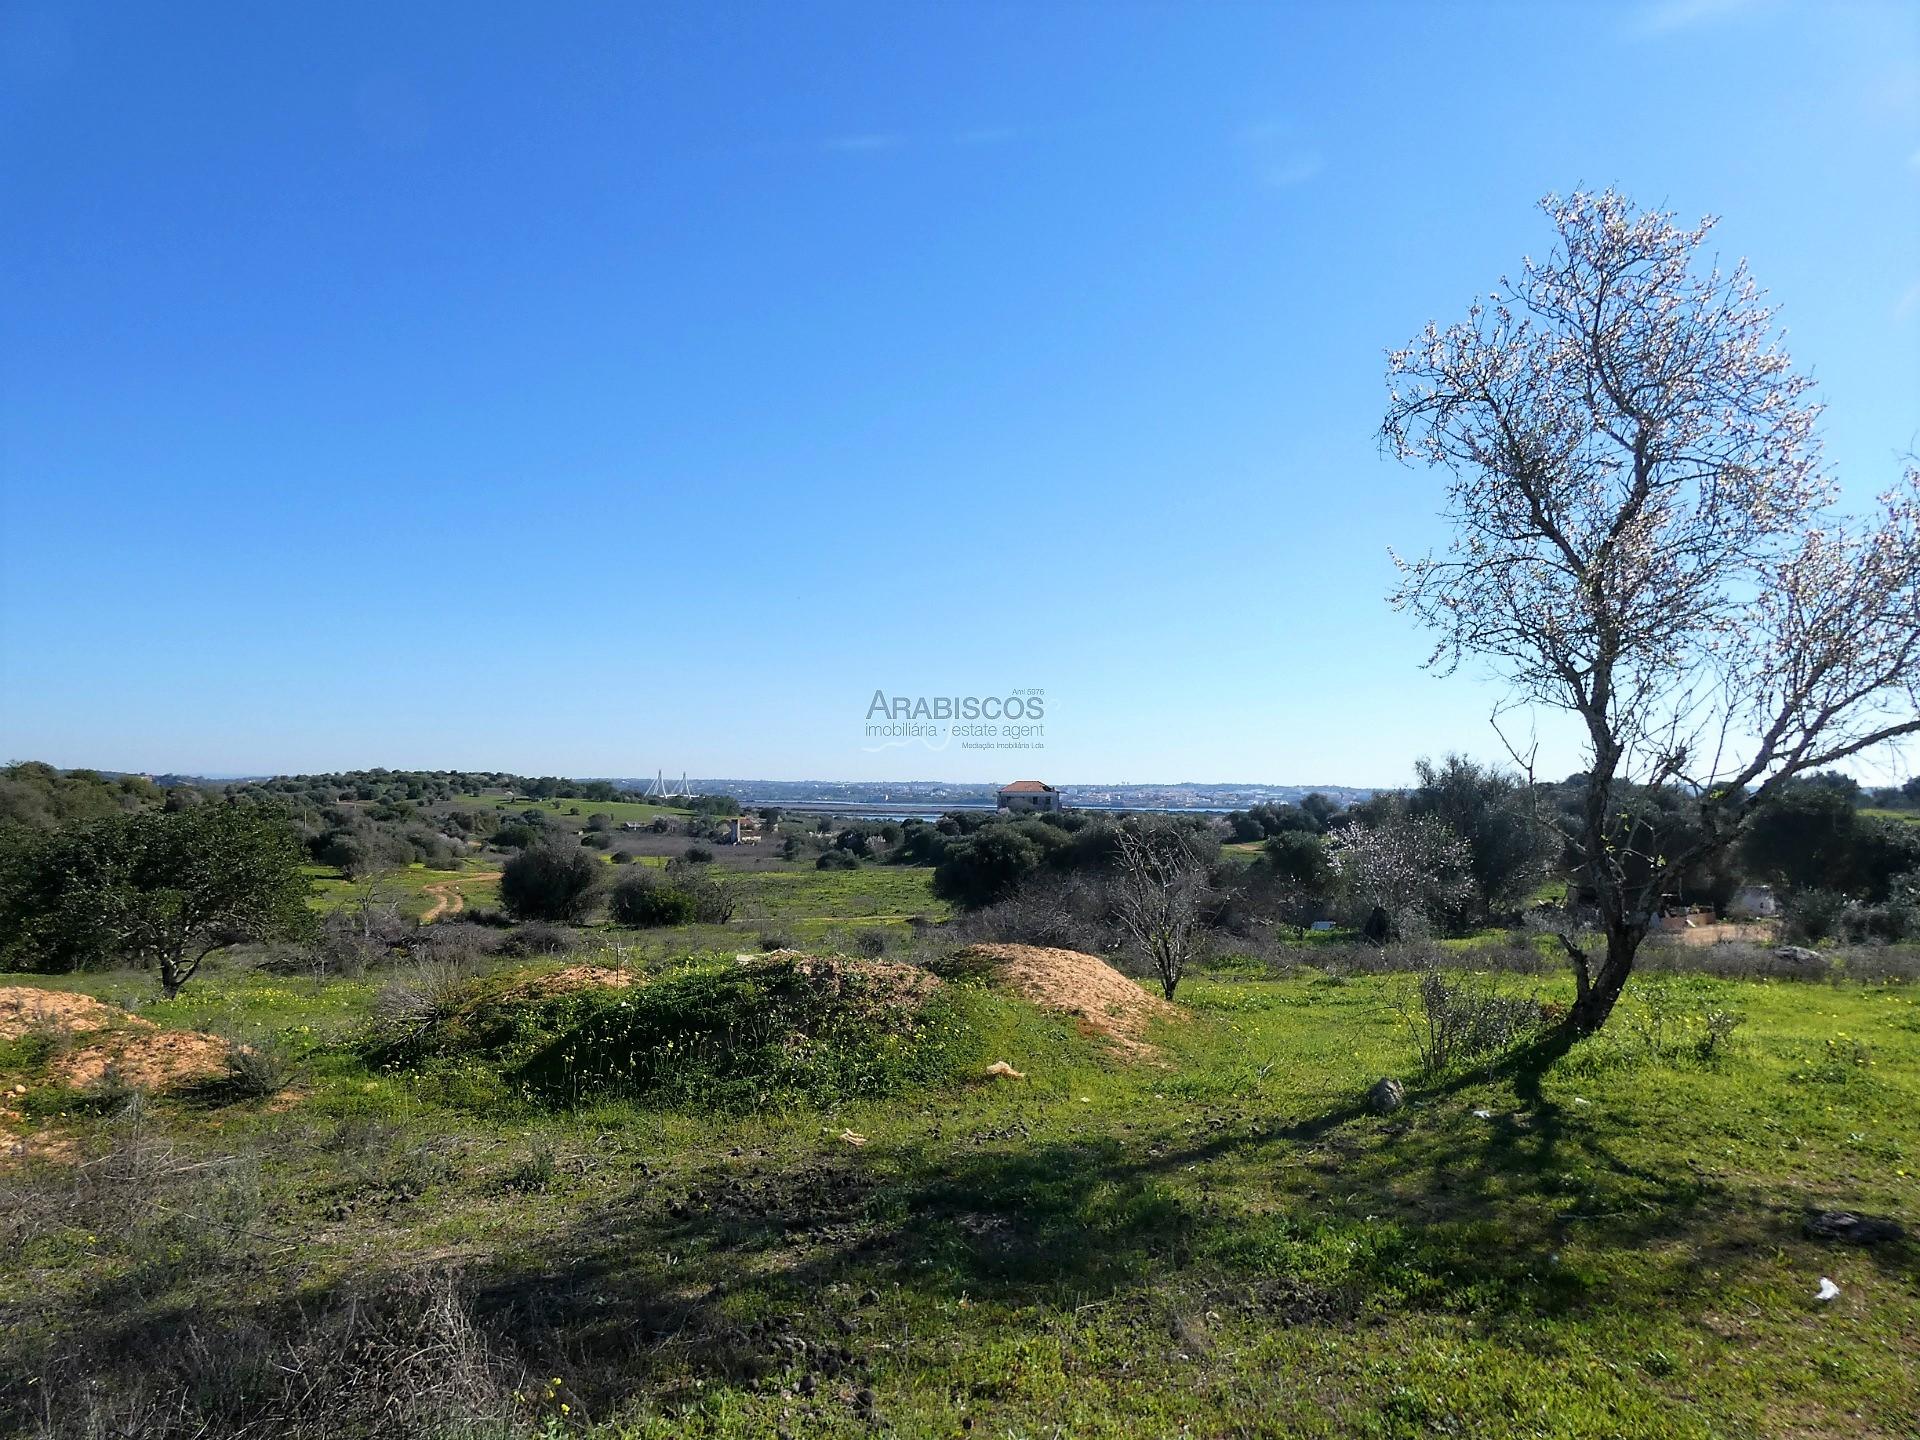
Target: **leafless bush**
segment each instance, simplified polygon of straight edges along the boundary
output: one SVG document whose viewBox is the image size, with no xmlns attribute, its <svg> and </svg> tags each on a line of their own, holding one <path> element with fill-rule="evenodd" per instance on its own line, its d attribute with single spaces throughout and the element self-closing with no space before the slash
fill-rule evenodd
<svg viewBox="0 0 1920 1440">
<path fill-rule="evenodd" d="M 1122 936 L 1110 917 L 1111 909 L 1105 885 L 1081 873 L 1058 877 L 1050 876 L 1030 881 L 1005 900 L 961 915 L 943 929 L 943 937 L 957 943 L 992 942 L 1018 943 L 1077 950 L 1099 954 L 1117 949 Z"/>
<path fill-rule="evenodd" d="M 118 1254 L 140 1267 L 144 1279 L 158 1285 L 168 1273 L 245 1264 L 249 1229 L 261 1210 L 260 1161 L 251 1153 L 210 1156 L 187 1151 L 155 1129 L 144 1093 L 132 1092 L 78 1154 L 54 1165 L 9 1171 L 0 1204 L 0 1244 L 13 1249 L 49 1229 L 84 1230 L 101 1253 Z"/>
<path fill-rule="evenodd" d="M 1780 955 L 1777 947 L 1741 941 L 1730 941 L 1707 946 L 1690 946 L 1656 938 L 1645 945 L 1639 958 L 1639 967 L 1649 973 L 1708 975 L 1725 979 L 1826 980 L 1834 974 L 1833 961 L 1823 953 L 1814 961 Z"/>
<path fill-rule="evenodd" d="M 529 958 L 569 953 L 578 948 L 579 941 L 575 932 L 567 927 L 543 921 L 536 920 L 520 924 L 511 931 L 499 948 L 499 953 L 516 958 Z"/>
<path fill-rule="evenodd" d="M 443 920 L 421 927 L 414 937 L 410 948 L 413 957 L 456 966 L 471 966 L 499 952 L 505 939 L 497 929 L 461 920 Z"/>
<path fill-rule="evenodd" d="M 374 1007 L 377 1020 L 385 1028 L 396 1031 L 424 1029 L 450 1016 L 460 1000 L 471 974 L 464 966 L 431 960 L 413 962 L 404 972 L 386 983 L 376 995 Z"/>
<path fill-rule="evenodd" d="M 1847 978 L 1868 983 L 1920 982 L 1920 946 L 1866 946 L 1845 951 L 1843 966 Z"/>
<path fill-rule="evenodd" d="M 1544 1020 L 1538 1000 L 1501 994 L 1485 977 L 1430 968 L 1421 974 L 1417 989 L 1417 1007 L 1403 1010 L 1414 1037 L 1422 1071 L 1431 1076 L 1459 1063 L 1497 1053 L 1536 1034 Z"/>
<path fill-rule="evenodd" d="M 1324 944 L 1294 948 L 1305 961 L 1327 972 L 1345 976 L 1424 972 L 1448 968 L 1468 968 L 1478 971 L 1531 975 L 1546 974 L 1555 967 L 1536 947 L 1517 937 L 1501 943 L 1450 952 L 1432 941 L 1410 941 L 1377 946 L 1365 944 Z"/>
<path fill-rule="evenodd" d="M 1789 948 L 1745 942 L 1728 942 L 1699 947 L 1652 942 L 1642 951 L 1641 966 L 1652 973 L 1701 974 L 1727 979 L 1756 979 L 1833 983 L 1850 981 L 1869 983 L 1910 982 L 1920 980 L 1920 946 L 1867 944 L 1838 947 L 1809 952 L 1802 947 Z"/>
<path fill-rule="evenodd" d="M 157 1440 L 269 1434 L 303 1440 L 348 1436 L 498 1434 L 514 1413 L 513 1391 L 527 1382 L 521 1364 L 505 1358 L 477 1325 L 455 1274 L 432 1272 L 388 1278 L 375 1285 L 334 1292 L 318 1300 L 192 1315 L 146 1314 L 127 1320 L 102 1315 L 100 1325 L 39 1360 L 31 1414 L 16 1417 L 47 1439 L 136 1435 Z"/>
</svg>

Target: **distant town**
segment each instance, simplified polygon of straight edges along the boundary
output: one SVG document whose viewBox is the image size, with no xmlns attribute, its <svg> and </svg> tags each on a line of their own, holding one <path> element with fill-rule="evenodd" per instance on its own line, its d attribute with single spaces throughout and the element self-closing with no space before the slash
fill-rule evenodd
<svg viewBox="0 0 1920 1440">
<path fill-rule="evenodd" d="M 964 782 L 925 780 L 881 782 L 718 778 L 694 778 L 683 782 L 692 793 L 729 795 L 747 804 L 865 808 L 887 807 L 908 811 L 997 807 L 1000 782 Z M 1175 811 L 1234 811 L 1265 803 L 1296 803 L 1307 794 L 1319 792 L 1343 807 L 1369 799 L 1379 788 L 1329 784 L 1209 783 L 1187 781 L 1170 783 L 1122 783 L 1057 786 L 1067 808 Z M 614 778 L 619 788 L 643 791 L 657 782 L 650 778 Z"/>
</svg>

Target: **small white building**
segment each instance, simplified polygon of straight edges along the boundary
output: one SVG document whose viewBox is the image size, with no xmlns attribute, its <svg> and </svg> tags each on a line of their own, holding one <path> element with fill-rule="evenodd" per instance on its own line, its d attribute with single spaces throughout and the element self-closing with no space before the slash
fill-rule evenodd
<svg viewBox="0 0 1920 1440">
<path fill-rule="evenodd" d="M 999 809 L 1013 813 L 1058 812 L 1064 809 L 1063 796 L 1057 788 L 1036 780 L 1019 780 L 1000 788 L 997 795 Z"/>
</svg>

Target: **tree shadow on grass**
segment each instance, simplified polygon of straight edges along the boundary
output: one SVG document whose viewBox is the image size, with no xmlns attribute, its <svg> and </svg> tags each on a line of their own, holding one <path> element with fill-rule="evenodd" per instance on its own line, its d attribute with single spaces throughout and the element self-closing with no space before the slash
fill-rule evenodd
<svg viewBox="0 0 1920 1440">
<path fill-rule="evenodd" d="M 581 1216 L 511 1266 L 490 1268 L 473 1294 L 479 1311 L 576 1376 L 606 1376 L 601 1401 L 672 1373 L 756 1376 L 808 1356 L 841 1367 L 855 1362 L 872 1306 L 904 1294 L 912 1303 L 1063 1312 L 1116 1299 L 1151 1308 L 1172 1289 L 1281 1323 L 1346 1324 L 1366 1314 L 1410 1310 L 1476 1315 L 1497 1326 L 1621 1304 L 1700 1311 L 1714 1303 L 1699 1277 L 1797 1238 L 1798 1214 L 1680 1166 L 1668 1171 L 1629 1159 L 1602 1129 L 1544 1102 L 1485 1122 L 1445 1103 L 1484 1074 L 1419 1089 L 1401 1117 L 1379 1118 L 1352 1104 L 1282 1123 L 1242 1120 L 1201 1135 L 1030 1140 L 1013 1133 L 935 1138 L 763 1172 L 724 1161 L 671 1191 L 631 1190 Z M 1559 1261 L 1571 1241 L 1635 1254 L 1636 1294 L 1615 1295 L 1608 1275 Z M 1910 1243 L 1874 1253 L 1889 1272 L 1908 1272 L 1916 1257 Z M 1513 1071 L 1516 1094 L 1538 1096 L 1538 1076 Z"/>
<path fill-rule="evenodd" d="M 468 1262 L 450 1282 L 489 1362 L 504 1374 L 562 1377 L 575 1415 L 604 1416 L 638 1396 L 691 1398 L 701 1382 L 820 1384 L 848 1391 L 897 1359 L 876 1340 L 881 1327 L 968 1326 L 959 1302 L 1042 1326 L 1094 1304 L 1147 1340 L 1178 1305 L 1229 1310 L 1262 1324 L 1336 1326 L 1405 1311 L 1467 1315 L 1493 1327 L 1621 1305 L 1696 1314 L 1712 1304 L 1702 1272 L 1737 1273 L 1745 1257 L 1797 1239 L 1798 1215 L 1686 1166 L 1655 1167 L 1622 1154 L 1622 1132 L 1548 1101 L 1539 1083 L 1552 1056 L 1516 1055 L 1497 1071 L 1520 1103 L 1484 1121 L 1468 1112 L 1461 1092 L 1488 1083 L 1486 1071 L 1414 1088 L 1404 1111 L 1383 1118 L 1346 1103 L 1310 1115 L 1141 1125 L 1138 1138 L 1104 1133 L 1034 1140 L 1018 1123 L 794 1160 L 758 1153 L 718 1156 L 669 1181 L 632 1176 L 504 1253 Z M 227 1364 L 279 1386 L 304 1334 L 341 1334 L 344 1314 L 415 1314 L 366 1297 L 415 1291 L 430 1262 L 400 1258 L 387 1268 L 302 1295 L 196 1309 L 156 1304 L 122 1282 L 76 1297 L 66 1319 L 90 1338 L 69 1374 L 95 1379 L 129 1367 L 187 1392 L 218 1390 L 199 1366 Z M 1614 1295 L 1608 1275 L 1557 1261 L 1573 1241 L 1633 1254 L 1636 1294 Z M 1872 1252 L 1875 1263 L 1906 1276 L 1918 1259 L 1911 1241 Z M 222 1413 L 237 1421 L 248 1414 L 244 1397 Z"/>
</svg>

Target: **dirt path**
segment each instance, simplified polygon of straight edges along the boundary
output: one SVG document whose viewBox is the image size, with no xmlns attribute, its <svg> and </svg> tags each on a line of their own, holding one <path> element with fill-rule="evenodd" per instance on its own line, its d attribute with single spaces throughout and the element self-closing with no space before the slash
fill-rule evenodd
<svg viewBox="0 0 1920 1440">
<path fill-rule="evenodd" d="M 498 880 L 502 872 L 477 872 L 423 887 L 423 893 L 435 897 L 435 903 L 422 917 L 422 923 L 429 923 L 445 915 L 460 915 L 466 907 L 466 897 L 459 887 L 463 884 Z"/>
</svg>

